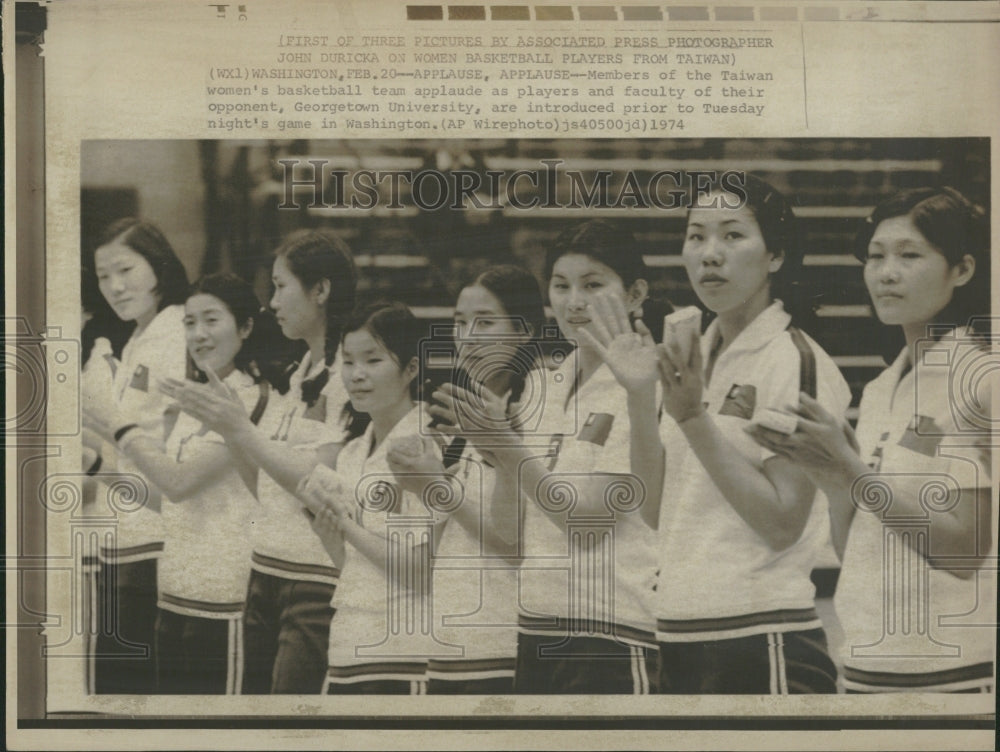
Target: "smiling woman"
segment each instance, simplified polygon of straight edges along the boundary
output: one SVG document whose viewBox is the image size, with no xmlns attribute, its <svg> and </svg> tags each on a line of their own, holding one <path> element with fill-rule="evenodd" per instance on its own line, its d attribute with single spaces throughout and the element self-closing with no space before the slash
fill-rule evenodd
<svg viewBox="0 0 1000 752">
<path fill-rule="evenodd" d="M 451 386 L 474 388 L 496 400 L 502 420 L 488 426 L 472 420 L 470 425 L 446 408 L 447 397 L 430 408 L 431 412 L 459 435 L 444 451 L 445 461 L 419 463 L 413 458 L 390 452 L 389 461 L 399 479 L 430 468 L 438 479 L 456 479 L 464 490 L 464 499 L 446 518 L 434 561 L 433 613 L 435 634 L 443 643 L 463 646 L 463 654 L 434 656 L 428 662 L 428 694 L 499 694 L 512 692 L 516 655 L 517 571 L 517 537 L 523 511 L 518 490 L 500 482 L 494 467 L 469 443 L 465 435 L 495 430 L 502 425 L 531 425 L 530 415 L 542 412 L 544 374 L 538 344 L 545 322 L 543 299 L 536 279 L 525 269 L 508 264 L 490 267 L 460 291 L 454 313 L 459 372 Z M 477 570 L 475 561 L 485 565 Z"/>
<path fill-rule="evenodd" d="M 239 323 L 221 300 L 211 294 L 197 293 L 187 300 L 184 324 L 190 354 L 200 369 L 205 370 L 211 369 L 220 379 L 225 379 L 235 367 L 234 359 L 252 330 L 252 320 Z"/>
<path fill-rule="evenodd" d="M 94 428 L 116 446 L 121 457 L 163 494 L 162 518 L 165 541 L 157 572 L 155 626 L 149 644 L 156 663 L 156 686 L 145 691 L 165 693 L 234 693 L 238 688 L 242 608 L 249 568 L 249 530 L 256 476 L 255 469 L 231 456 L 222 439 L 189 415 L 181 415 L 168 424 L 166 438 L 163 425 L 138 424 L 123 411 L 107 404 L 91 413 Z M 245 406 L 255 423 L 263 417 L 270 393 L 267 384 L 250 375 L 249 339 L 263 330 L 255 324 L 261 309 L 249 284 L 233 276 L 220 275 L 203 278 L 188 299 L 176 331 L 184 333 L 190 354 L 217 384 L 224 384 Z M 157 327 L 158 315 L 143 331 L 152 332 Z M 110 289 L 117 290 L 112 271 Z M 130 274 L 127 265 L 120 273 Z"/>
<path fill-rule="evenodd" d="M 259 506 L 255 496 L 258 469 L 230 451 L 222 438 L 191 416 L 182 413 L 167 439 L 165 451 L 136 433 L 126 433 L 121 440 L 124 452 L 164 491 L 169 502 L 162 508 L 167 543 L 161 560 L 156 635 L 159 693 L 205 694 L 239 694 L 243 644 L 243 613 L 250 567 L 250 531 Z M 241 401 L 253 421 L 265 430 L 276 428 L 280 410 L 267 410 L 271 395 L 269 384 L 261 379 L 254 363 L 255 355 L 263 352 L 266 316 L 249 284 L 233 275 L 211 275 L 199 281 L 185 304 L 184 328 L 189 352 L 205 378 L 222 385 Z"/>
</svg>

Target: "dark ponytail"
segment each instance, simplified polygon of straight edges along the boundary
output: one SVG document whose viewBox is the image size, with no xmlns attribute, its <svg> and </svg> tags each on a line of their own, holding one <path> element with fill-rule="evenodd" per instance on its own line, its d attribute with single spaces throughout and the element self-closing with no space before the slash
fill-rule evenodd
<svg viewBox="0 0 1000 752">
<path fill-rule="evenodd" d="M 292 233 L 275 251 L 275 256 L 284 257 L 290 271 L 307 291 L 326 279 L 331 287 L 326 303 L 326 322 L 324 356 L 327 367 L 333 364 L 340 342 L 344 320 L 354 307 L 357 283 L 357 273 L 350 249 L 344 241 L 332 231 L 323 229 L 303 229 Z M 302 383 L 302 398 L 310 406 L 316 402 L 329 380 L 328 368 Z"/>
</svg>

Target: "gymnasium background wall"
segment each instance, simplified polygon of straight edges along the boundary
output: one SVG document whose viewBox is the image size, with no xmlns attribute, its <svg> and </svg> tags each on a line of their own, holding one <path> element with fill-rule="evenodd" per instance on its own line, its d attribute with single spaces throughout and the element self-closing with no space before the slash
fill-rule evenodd
<svg viewBox="0 0 1000 752">
<path fill-rule="evenodd" d="M 424 209 L 434 196 L 433 186 L 416 199 L 402 180 L 398 200 L 367 208 L 351 208 L 351 182 L 338 194 L 328 178 L 319 202 L 310 199 L 308 186 L 294 187 L 293 209 L 277 207 L 288 202 L 288 159 L 299 163 L 290 176 L 306 182 L 314 159 L 328 171 L 420 171 L 521 174 L 516 199 L 524 204 L 545 191 L 546 170 L 559 159 L 558 171 L 578 174 L 585 188 L 605 183 L 609 204 L 622 192 L 629 173 L 641 184 L 657 171 L 748 171 L 767 180 L 793 200 L 800 223 L 806 287 L 816 296 L 817 316 L 809 331 L 839 364 L 854 391 L 853 417 L 861 387 L 883 367 L 884 334 L 873 318 L 861 275 L 861 265 L 852 255 L 856 230 L 875 204 L 901 188 L 950 184 L 981 205 L 989 206 L 989 139 L 855 139 L 486 140 L 186 141 L 86 141 L 82 153 L 81 262 L 85 268 L 101 228 L 117 217 L 137 214 L 159 225 L 174 245 L 192 279 L 211 271 L 230 270 L 254 280 L 262 301 L 269 297 L 270 253 L 284 235 L 300 227 L 330 227 L 343 236 L 353 250 L 361 272 L 361 296 L 402 299 L 430 322 L 447 320 L 458 289 L 489 263 L 520 262 L 541 278 L 544 250 L 563 227 L 599 215 L 632 231 L 650 266 L 654 293 L 680 306 L 696 302 L 680 260 L 685 222 L 685 209 L 640 208 L 627 201 L 621 208 L 574 208 L 564 180 L 547 208 L 520 208 L 505 200 L 464 201 L 465 209 Z M 99 308 L 103 302 L 85 282 L 84 307 Z"/>
</svg>

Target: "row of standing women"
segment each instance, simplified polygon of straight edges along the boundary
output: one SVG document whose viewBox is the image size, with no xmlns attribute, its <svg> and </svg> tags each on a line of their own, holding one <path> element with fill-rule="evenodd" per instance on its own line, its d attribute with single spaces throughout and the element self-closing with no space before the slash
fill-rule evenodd
<svg viewBox="0 0 1000 752">
<path fill-rule="evenodd" d="M 542 356 L 544 302 L 533 276 L 515 266 L 492 267 L 463 289 L 455 305 L 455 371 L 445 383 L 425 384 L 428 332 L 403 304 L 355 305 L 356 275 L 348 248 L 332 234 L 304 229 L 276 249 L 270 307 L 284 337 L 307 345 L 284 394 L 266 366 L 276 338 L 247 283 L 225 274 L 206 277 L 190 290 L 166 240 L 148 224 L 130 220 L 111 228 L 93 256 L 100 289 L 117 316 L 136 325 L 119 358 L 96 347 L 85 368 L 86 464 L 97 481 L 130 473 L 149 487 L 141 509 L 120 518 L 114 543 L 101 550 L 99 624 L 89 672 L 96 692 L 371 694 L 596 693 L 835 693 L 838 681 L 809 577 L 831 539 L 843 564 L 835 604 L 845 634 L 841 681 L 847 691 L 992 691 L 993 634 L 984 624 L 995 597 L 990 467 L 988 389 L 974 381 L 968 410 L 955 410 L 954 365 L 990 355 L 983 339 L 989 284 L 986 222 L 980 210 L 950 188 L 905 191 L 878 207 L 858 237 L 866 285 L 881 323 L 901 328 L 905 344 L 888 369 L 865 389 L 855 433 L 844 419 L 851 393 L 833 361 L 795 322 L 801 261 L 792 209 L 779 191 L 748 175 L 741 196 L 719 185 L 691 204 L 682 256 L 691 283 L 712 323 L 683 311 L 665 321 L 650 296 L 643 258 L 621 230 L 598 220 L 565 231 L 546 254 L 548 297 L 562 337 L 575 345 Z"/>
</svg>

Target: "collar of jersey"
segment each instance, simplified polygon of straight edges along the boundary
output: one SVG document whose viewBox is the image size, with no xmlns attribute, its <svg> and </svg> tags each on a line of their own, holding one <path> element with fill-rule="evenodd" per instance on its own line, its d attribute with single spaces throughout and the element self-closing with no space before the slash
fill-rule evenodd
<svg viewBox="0 0 1000 752">
<path fill-rule="evenodd" d="M 237 390 L 244 389 L 254 385 L 253 377 L 235 367 L 232 372 L 222 379 L 223 383 Z"/>
<path fill-rule="evenodd" d="M 791 317 L 784 309 L 781 300 L 775 300 L 772 304 L 762 311 L 736 338 L 725 350 L 720 357 L 720 360 L 740 352 L 749 352 L 761 349 L 773 340 L 775 336 L 787 329 L 791 321 Z M 719 336 L 719 325 L 716 317 L 707 329 L 701 343 L 703 358 L 706 363 Z"/>
<path fill-rule="evenodd" d="M 311 351 L 307 350 L 302 359 L 299 365 L 292 374 L 290 378 L 290 392 L 295 393 L 296 390 L 301 387 L 302 382 L 317 375 L 321 370 L 311 360 Z M 334 361 L 329 367 L 330 375 L 330 379 L 339 378 L 341 363 L 341 350 L 338 348 Z"/>
<path fill-rule="evenodd" d="M 139 343 L 147 340 L 154 342 L 165 338 L 169 341 L 175 341 L 175 332 L 184 328 L 182 323 L 185 313 L 184 305 L 171 305 L 158 312 L 148 326 L 137 336 L 129 339 L 125 347 L 131 350 Z M 123 360 L 126 358 L 123 353 Z"/>
<path fill-rule="evenodd" d="M 419 419 L 421 411 L 419 404 L 415 404 L 411 410 L 394 426 L 379 446 L 365 461 L 370 462 L 384 456 L 387 451 L 388 444 L 394 439 L 413 434 L 421 435 L 419 428 Z M 367 455 L 367 448 L 372 445 L 374 425 L 370 422 L 363 435 L 360 439 Z"/>
</svg>

